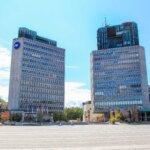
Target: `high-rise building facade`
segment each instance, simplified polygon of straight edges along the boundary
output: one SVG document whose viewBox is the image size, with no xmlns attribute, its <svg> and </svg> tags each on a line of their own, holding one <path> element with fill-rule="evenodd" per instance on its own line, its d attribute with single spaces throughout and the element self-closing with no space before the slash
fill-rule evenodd
<svg viewBox="0 0 150 150">
<path fill-rule="evenodd" d="M 9 110 L 19 110 L 29 112 L 36 112 L 40 111 L 49 113 L 56 112 L 63 112 L 64 106 L 64 90 L 65 60 L 65 50 L 61 48 L 57 47 L 56 41 L 50 40 L 46 38 L 37 35 L 35 31 L 30 30 L 26 28 L 20 28 L 19 30 L 18 37 L 13 40 L 12 54 L 11 65 L 10 79 L 9 92 Z"/>
<path fill-rule="evenodd" d="M 113 110 L 118 109 L 128 110 L 133 109 L 137 109 L 145 107 L 150 107 L 150 104 L 148 100 L 148 91 L 147 76 L 145 60 L 145 55 L 144 48 L 136 43 L 129 46 L 117 46 L 109 48 L 100 49 L 92 52 L 90 60 L 91 62 L 91 96 L 94 112 L 100 112 Z M 114 39 L 114 43 L 118 43 L 118 39 Z M 132 44 L 132 38 L 127 42 Z M 105 43 L 100 43 L 104 45 L 101 47 L 105 47 Z M 106 29 L 110 27 L 107 25 Z M 131 33 L 127 33 L 130 35 Z M 104 39 L 100 39 L 101 41 Z"/>
<path fill-rule="evenodd" d="M 97 46 L 98 50 L 106 49 L 111 48 L 121 47 L 130 46 L 139 45 L 138 33 L 137 24 L 134 22 L 125 22 L 120 25 L 110 26 L 106 26 L 98 29 L 97 32 Z"/>
</svg>

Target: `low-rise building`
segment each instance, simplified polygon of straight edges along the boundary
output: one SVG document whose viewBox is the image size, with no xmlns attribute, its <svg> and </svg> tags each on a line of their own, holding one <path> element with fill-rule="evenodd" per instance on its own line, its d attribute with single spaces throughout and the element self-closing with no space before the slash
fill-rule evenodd
<svg viewBox="0 0 150 150">
<path fill-rule="evenodd" d="M 92 106 L 91 101 L 86 101 L 88 102 L 84 102 L 83 105 L 83 122 L 104 122 L 105 121 L 104 114 L 96 113 L 93 112 L 93 107 L 92 109 L 93 104 Z"/>
</svg>

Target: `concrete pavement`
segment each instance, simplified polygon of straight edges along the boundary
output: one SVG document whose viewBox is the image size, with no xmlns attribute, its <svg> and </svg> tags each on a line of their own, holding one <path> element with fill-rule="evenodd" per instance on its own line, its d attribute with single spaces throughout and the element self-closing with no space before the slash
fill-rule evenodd
<svg viewBox="0 0 150 150">
<path fill-rule="evenodd" d="M 150 125 L 76 125 L 72 126 L 0 126 L 0 150 L 27 150 L 150 150 Z"/>
</svg>

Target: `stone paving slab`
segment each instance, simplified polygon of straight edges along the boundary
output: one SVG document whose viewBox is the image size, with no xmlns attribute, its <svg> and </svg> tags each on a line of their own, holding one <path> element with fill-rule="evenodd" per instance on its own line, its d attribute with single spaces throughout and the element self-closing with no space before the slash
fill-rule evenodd
<svg viewBox="0 0 150 150">
<path fill-rule="evenodd" d="M 150 150 L 150 125 L 76 125 L 74 126 L 0 126 L 0 150 Z"/>
</svg>

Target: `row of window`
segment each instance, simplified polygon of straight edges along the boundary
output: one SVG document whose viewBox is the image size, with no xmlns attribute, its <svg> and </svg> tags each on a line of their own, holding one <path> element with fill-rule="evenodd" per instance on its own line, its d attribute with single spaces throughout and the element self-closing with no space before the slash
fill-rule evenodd
<svg viewBox="0 0 150 150">
<path fill-rule="evenodd" d="M 45 52 L 50 51 L 54 53 L 57 53 L 61 55 L 64 55 L 64 51 L 63 51 L 59 49 L 60 50 L 54 49 L 53 49 L 42 46 L 28 42 L 25 41 L 24 44 L 29 46 L 34 47 L 37 49 L 41 49 L 47 51 Z"/>
<path fill-rule="evenodd" d="M 48 57 L 44 57 L 34 53 L 35 54 L 31 53 L 23 52 L 23 56 L 27 56 L 25 57 L 35 59 L 39 61 L 40 60 L 50 62 L 53 60 L 53 62 L 56 62 L 54 63 L 59 62 L 63 63 L 64 61 L 64 59 L 62 60 L 55 58 L 55 59 L 50 57 L 46 58 Z"/>
<path fill-rule="evenodd" d="M 123 55 L 128 54 L 137 54 L 138 52 L 136 47 L 129 47 L 125 49 L 122 49 L 120 52 L 120 49 L 115 48 L 117 49 L 112 48 L 114 49 L 110 49 L 104 52 L 105 51 L 101 52 L 103 51 L 96 51 L 92 52 L 94 53 L 94 56 L 100 56 L 104 55 L 102 56 L 109 55 L 118 55 L 122 54 L 120 55 L 125 54 Z"/>
<path fill-rule="evenodd" d="M 48 68 L 49 68 L 50 66 L 51 70 L 57 71 L 55 70 L 59 70 L 58 69 L 63 71 L 64 69 L 64 63 L 60 62 L 55 63 L 53 60 L 51 62 L 39 61 L 38 59 L 38 61 L 34 59 L 24 58 L 22 59 L 23 63 L 24 63 L 36 65 L 42 66 Z"/>
<path fill-rule="evenodd" d="M 22 69 L 22 72 L 25 73 L 26 73 L 39 76 L 44 77 L 49 77 L 49 74 L 47 73 L 39 72 L 28 70 Z"/>
<path fill-rule="evenodd" d="M 133 93 L 128 94 L 130 93 L 125 94 L 127 93 L 121 93 L 123 94 L 113 95 L 99 95 L 94 97 L 94 100 L 97 101 L 102 101 L 100 100 L 109 101 L 114 101 L 118 100 L 116 101 L 121 100 L 129 100 L 135 98 L 133 99 L 137 98 L 141 98 L 143 96 L 141 94 Z M 125 95 L 131 96 L 128 98 L 126 96 Z"/>
<path fill-rule="evenodd" d="M 135 70 L 131 69 L 121 69 L 117 70 L 106 71 L 98 72 L 94 72 L 94 75 L 101 75 L 105 77 L 107 75 L 116 75 L 120 74 L 133 73 L 133 72 L 139 74 L 140 72 L 140 70 L 139 69 Z"/>
<path fill-rule="evenodd" d="M 48 100 L 48 101 L 44 99 L 42 100 L 38 100 L 34 99 L 30 100 L 32 99 L 28 100 L 30 99 L 26 100 L 25 98 L 20 98 L 19 104 L 29 105 L 38 106 L 45 106 L 49 105 L 54 106 L 54 105 L 58 106 L 62 105 L 60 106 L 64 105 L 64 101 L 57 100 L 57 101 L 52 100 Z"/>
<path fill-rule="evenodd" d="M 97 89 L 102 90 L 114 90 L 121 89 L 119 90 L 127 89 L 132 90 L 130 89 L 136 88 L 140 88 L 141 86 L 141 84 L 139 83 L 135 83 L 137 84 L 130 84 L 132 85 L 129 84 L 117 86 L 113 85 L 115 86 L 108 86 L 110 85 L 106 86 L 96 85 L 95 86 L 96 91 Z"/>
<path fill-rule="evenodd" d="M 26 87 L 28 86 L 23 87 L 21 86 L 20 90 L 23 95 L 24 92 L 24 95 L 38 95 L 36 96 L 43 94 L 41 95 L 46 95 L 48 98 L 49 94 L 50 94 L 54 95 L 52 94 L 57 95 L 63 95 L 64 93 L 64 91 L 62 89 L 60 90 L 52 88 L 54 89 L 47 89 L 44 87 L 39 87 L 41 88 L 37 87 Z"/>
<path fill-rule="evenodd" d="M 53 102 L 55 103 L 64 101 L 64 96 L 49 95 L 48 96 L 43 94 L 44 95 L 40 94 L 42 95 L 38 94 L 39 95 L 35 94 L 36 95 L 32 94 L 33 95 L 26 94 L 22 93 L 24 94 L 20 94 L 20 99 L 23 103 L 26 99 L 27 100 L 33 103 L 35 102 L 36 103 L 46 103 L 44 102 L 48 103 Z"/>
<path fill-rule="evenodd" d="M 22 63 L 22 66 L 25 67 L 33 69 L 42 70 L 44 70 L 48 72 L 54 72 L 56 75 L 56 73 L 60 74 L 64 74 L 64 69 L 59 70 L 61 69 L 59 68 L 60 69 L 53 67 L 49 66 L 45 67 L 46 66 L 42 67 L 44 66 L 34 65 L 23 63 Z M 60 66 L 59 65 L 59 67 L 60 67 Z M 61 70 L 62 70 L 62 71 L 61 72 Z"/>
<path fill-rule="evenodd" d="M 110 51 L 112 50 L 104 52 L 103 53 L 99 53 L 99 50 L 97 53 L 95 52 L 94 56 L 99 56 L 112 55 L 125 54 L 126 54 L 130 51 L 129 50 L 115 51 Z"/>
<path fill-rule="evenodd" d="M 122 93 L 120 94 L 125 93 L 129 94 L 133 93 L 138 94 L 142 93 L 142 90 L 140 89 L 130 90 L 132 89 L 127 89 L 123 91 L 121 90 L 117 91 L 119 90 L 113 90 L 109 91 L 107 90 L 105 91 L 95 92 L 95 95 L 116 95 Z M 98 89 L 98 88 L 97 87 L 97 89 Z"/>
<path fill-rule="evenodd" d="M 118 95 L 109 95 L 95 96 L 94 99 L 96 101 L 102 101 L 100 100 L 109 101 L 117 101 L 122 100 L 122 101 L 126 100 L 137 99 L 142 99 L 142 95 L 140 94 L 134 94 L 136 93 L 132 94 L 124 94 L 124 93 L 121 95 L 122 94 Z"/>
<path fill-rule="evenodd" d="M 46 92 L 50 91 L 55 90 L 59 92 L 59 91 L 63 91 L 64 90 L 64 86 L 62 85 L 51 84 L 47 84 L 43 83 L 30 81 L 26 81 L 24 85 L 21 80 L 21 85 L 20 89 L 21 91 L 25 91 L 38 92 L 38 90 L 45 89 L 45 91 L 48 91 Z"/>
<path fill-rule="evenodd" d="M 64 78 L 60 80 L 61 79 L 57 79 L 56 81 L 56 79 L 46 78 L 41 77 L 33 76 L 27 74 L 23 74 L 21 77 L 22 79 L 21 84 L 29 84 L 31 82 L 32 83 L 33 82 L 37 82 L 39 84 L 45 84 L 43 83 L 48 84 L 52 86 L 53 84 L 54 86 L 57 85 L 63 86 L 64 84 Z"/>
<path fill-rule="evenodd" d="M 126 53 L 124 54 L 129 53 L 137 53 L 138 52 L 137 47 L 124 47 L 126 48 L 122 48 L 120 52 L 120 49 L 116 48 L 109 48 L 106 52 L 106 53 L 109 52 L 113 52 L 113 54 L 116 54 L 114 55 L 118 54 L 122 54 Z M 102 52 L 98 51 L 94 51 L 94 54 L 99 54 Z M 104 53 L 104 52 L 103 51 L 103 53 Z"/>
<path fill-rule="evenodd" d="M 116 55 L 112 55 L 111 57 L 109 56 L 95 57 L 94 56 L 94 61 L 98 61 L 107 60 L 117 60 L 122 59 L 120 60 L 125 59 L 136 59 L 138 56 L 138 54 L 133 54 L 129 55 L 125 54 L 127 55 L 120 55 L 122 56 Z"/>
<path fill-rule="evenodd" d="M 64 77 L 62 76 L 60 76 L 56 75 L 58 76 L 51 74 L 47 73 L 39 72 L 32 70 L 30 70 L 22 69 L 22 72 L 25 73 L 38 76 L 45 77 L 49 78 L 56 79 L 56 78 L 60 80 L 62 79 L 63 81 Z"/>
<path fill-rule="evenodd" d="M 100 76 L 100 80 L 102 81 L 103 80 L 108 80 L 106 81 L 110 80 L 119 79 L 132 78 L 139 78 L 142 76 L 139 74 L 129 74 L 117 75 L 117 74 L 114 76 Z M 97 78 L 99 74 L 95 73 L 95 75 Z"/>
<path fill-rule="evenodd" d="M 115 60 L 107 61 L 103 61 L 97 62 L 97 60 L 94 64 L 95 67 L 99 67 L 98 66 L 100 67 L 103 66 L 114 65 L 114 63 L 116 67 L 117 64 L 121 65 L 130 63 L 129 64 L 140 62 L 139 61 L 139 59 L 124 59 L 120 60 Z"/>
<path fill-rule="evenodd" d="M 37 89 L 40 88 L 44 88 L 48 90 L 55 89 L 60 90 L 58 89 L 63 89 L 64 88 L 64 84 L 58 84 L 60 83 L 55 81 L 57 80 L 51 80 L 49 83 L 35 82 L 31 80 L 21 80 L 21 88 L 26 89 L 27 86 L 29 90 L 30 89 L 34 89 L 33 88 Z"/>
<path fill-rule="evenodd" d="M 21 103 L 20 108 L 23 110 L 29 112 L 43 111 L 48 112 L 48 111 L 53 112 L 51 111 L 56 112 L 63 112 L 61 111 L 65 108 L 62 106 L 48 106 L 44 108 L 45 107 L 34 106 L 26 105 L 22 105 Z"/>
<path fill-rule="evenodd" d="M 27 47 L 22 48 L 26 51 L 38 54 L 41 56 L 42 55 L 53 58 L 59 58 L 61 60 L 65 59 L 64 58 L 64 56 L 56 53 L 51 53 L 40 51 L 39 50 Z"/>
<path fill-rule="evenodd" d="M 118 105 L 129 105 L 142 104 L 142 100 L 138 99 L 140 100 L 136 100 L 124 101 L 110 101 L 106 102 L 102 101 L 103 102 L 95 102 L 95 106 L 105 106 Z"/>
<path fill-rule="evenodd" d="M 136 64 L 138 63 L 134 64 L 129 64 L 131 65 L 126 64 L 122 64 L 114 66 L 114 65 L 105 66 L 101 67 L 102 66 L 96 67 L 94 67 L 94 71 L 97 72 L 95 71 L 101 72 L 102 70 L 102 72 L 106 71 L 111 70 L 126 69 L 132 69 L 132 70 L 136 69 L 140 69 L 140 64 Z"/>
<path fill-rule="evenodd" d="M 96 84 L 94 85 L 111 85 L 109 84 L 116 85 L 126 84 L 135 83 L 141 83 L 141 80 L 139 79 L 134 79 L 130 80 L 125 78 L 124 80 L 115 81 L 111 80 L 113 81 L 103 81 L 97 80 L 96 82 L 96 79 L 94 83 Z"/>
</svg>

